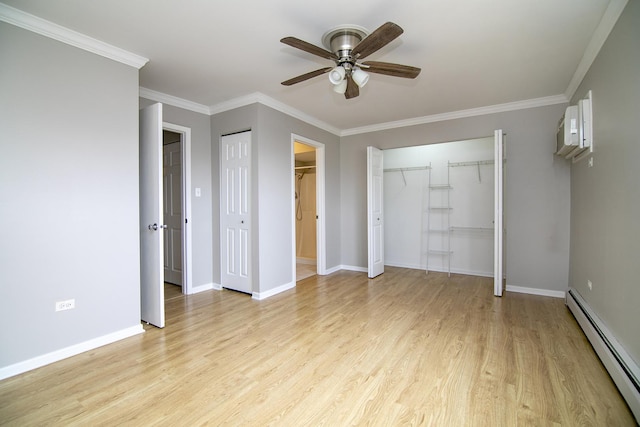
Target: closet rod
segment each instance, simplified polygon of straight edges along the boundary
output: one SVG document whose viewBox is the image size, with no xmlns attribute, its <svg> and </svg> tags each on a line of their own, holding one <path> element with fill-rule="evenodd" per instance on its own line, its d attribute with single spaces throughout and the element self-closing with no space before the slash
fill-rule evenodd
<svg viewBox="0 0 640 427">
<path fill-rule="evenodd" d="M 475 161 L 461 162 L 457 162 L 449 163 L 449 166 L 452 167 L 471 166 L 475 166 L 484 165 L 494 164 L 494 160 L 486 160 L 482 161 Z"/>
<path fill-rule="evenodd" d="M 311 165 L 307 166 L 299 166 L 293 168 L 296 170 L 307 169 L 316 168 L 316 166 L 314 165 Z"/>
<path fill-rule="evenodd" d="M 387 172 L 401 172 L 405 171 L 422 170 L 428 170 L 432 168 L 429 166 L 422 166 L 420 167 L 413 167 L 395 168 L 385 169 L 382 171 Z"/>
</svg>

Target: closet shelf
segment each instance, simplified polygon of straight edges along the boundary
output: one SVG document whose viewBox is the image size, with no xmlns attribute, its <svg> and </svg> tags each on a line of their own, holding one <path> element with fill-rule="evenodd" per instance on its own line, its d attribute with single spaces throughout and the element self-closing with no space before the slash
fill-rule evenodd
<svg viewBox="0 0 640 427">
<path fill-rule="evenodd" d="M 431 210 L 451 210 L 454 208 L 450 207 L 443 207 L 445 206 L 439 207 L 435 207 L 433 206 L 428 208 Z"/>
<path fill-rule="evenodd" d="M 453 254 L 453 251 L 439 250 L 428 250 L 429 255 L 430 254 L 439 255 L 448 255 L 446 256 Z"/>
<path fill-rule="evenodd" d="M 445 184 L 440 184 L 442 185 L 430 185 L 429 188 L 431 190 L 449 190 L 453 189 L 453 187 L 449 185 Z"/>
<path fill-rule="evenodd" d="M 480 232 L 493 232 L 495 228 L 489 227 L 470 227 L 452 226 L 451 228 L 450 226 L 450 231 L 454 232 L 457 231 L 461 231 Z"/>
<path fill-rule="evenodd" d="M 450 230 L 446 229 L 430 229 L 424 232 L 431 233 L 446 233 Z"/>
</svg>

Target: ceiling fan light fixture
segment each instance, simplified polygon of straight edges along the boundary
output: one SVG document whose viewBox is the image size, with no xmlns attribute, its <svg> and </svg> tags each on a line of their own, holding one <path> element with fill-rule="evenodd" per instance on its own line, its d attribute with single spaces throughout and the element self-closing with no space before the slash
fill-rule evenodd
<svg viewBox="0 0 640 427">
<path fill-rule="evenodd" d="M 369 74 L 359 68 L 355 68 L 352 72 L 352 77 L 355 83 L 361 88 L 365 86 L 369 79 Z"/>
<path fill-rule="evenodd" d="M 347 86 L 347 80 L 345 79 L 339 83 L 335 85 L 334 86 L 333 88 L 334 92 L 341 94 L 343 94 L 346 92 Z"/>
<path fill-rule="evenodd" d="M 346 72 L 345 68 L 341 66 L 338 66 L 334 68 L 329 72 L 329 79 L 333 85 L 338 85 L 344 80 Z"/>
</svg>

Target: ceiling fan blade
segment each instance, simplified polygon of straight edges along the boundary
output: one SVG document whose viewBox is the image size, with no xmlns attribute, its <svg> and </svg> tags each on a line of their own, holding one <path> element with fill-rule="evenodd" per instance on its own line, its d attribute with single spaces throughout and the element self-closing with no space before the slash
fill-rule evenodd
<svg viewBox="0 0 640 427">
<path fill-rule="evenodd" d="M 349 75 L 345 78 L 347 78 L 347 87 L 345 93 L 345 97 L 346 99 L 350 99 L 359 96 L 359 89 L 358 85 L 354 82 L 352 77 Z"/>
<path fill-rule="evenodd" d="M 361 64 L 369 68 L 364 68 L 368 72 L 412 79 L 416 77 L 420 74 L 421 70 L 420 68 L 404 65 L 384 62 L 372 61 L 366 61 Z"/>
<path fill-rule="evenodd" d="M 333 68 L 329 67 L 324 68 L 309 72 L 290 79 L 282 82 L 282 85 L 288 86 L 304 81 L 323 74 L 330 71 Z"/>
<path fill-rule="evenodd" d="M 352 54 L 354 57 L 363 58 L 380 49 L 392 41 L 403 33 L 403 29 L 395 23 L 387 22 L 378 28 L 363 40 L 352 50 Z"/>
<path fill-rule="evenodd" d="M 333 53 L 309 43 L 294 37 L 286 37 L 280 40 L 283 43 L 293 47 L 323 58 L 327 59 L 334 60 L 334 61 L 339 59 L 336 54 Z"/>
</svg>

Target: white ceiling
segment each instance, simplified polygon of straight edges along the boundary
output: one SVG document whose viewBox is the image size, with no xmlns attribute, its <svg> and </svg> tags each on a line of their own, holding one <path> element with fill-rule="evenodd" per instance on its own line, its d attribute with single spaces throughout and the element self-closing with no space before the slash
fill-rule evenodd
<svg viewBox="0 0 640 427">
<path fill-rule="evenodd" d="M 140 87 L 200 104 L 214 111 L 258 95 L 340 131 L 485 107 L 530 100 L 552 103 L 571 95 L 585 70 L 585 61 L 609 33 L 598 24 L 607 20 L 609 0 L 326 0 L 314 2 L 297 0 L 238 0 L 228 1 L 184 0 L 114 0 L 102 1 L 68 0 L 2 0 L 8 5 L 149 59 L 140 72 Z M 286 88 L 280 82 L 303 73 L 328 66 L 332 63 L 278 42 L 282 37 L 293 36 L 320 46 L 323 32 L 342 24 L 356 24 L 372 31 L 388 20 L 404 28 L 404 34 L 366 59 L 404 64 L 422 68 L 422 73 L 414 80 L 372 74 L 368 85 L 361 89 L 359 97 L 349 100 L 333 92 L 325 75 Z M 623 4 L 627 0 L 611 0 Z"/>
</svg>

